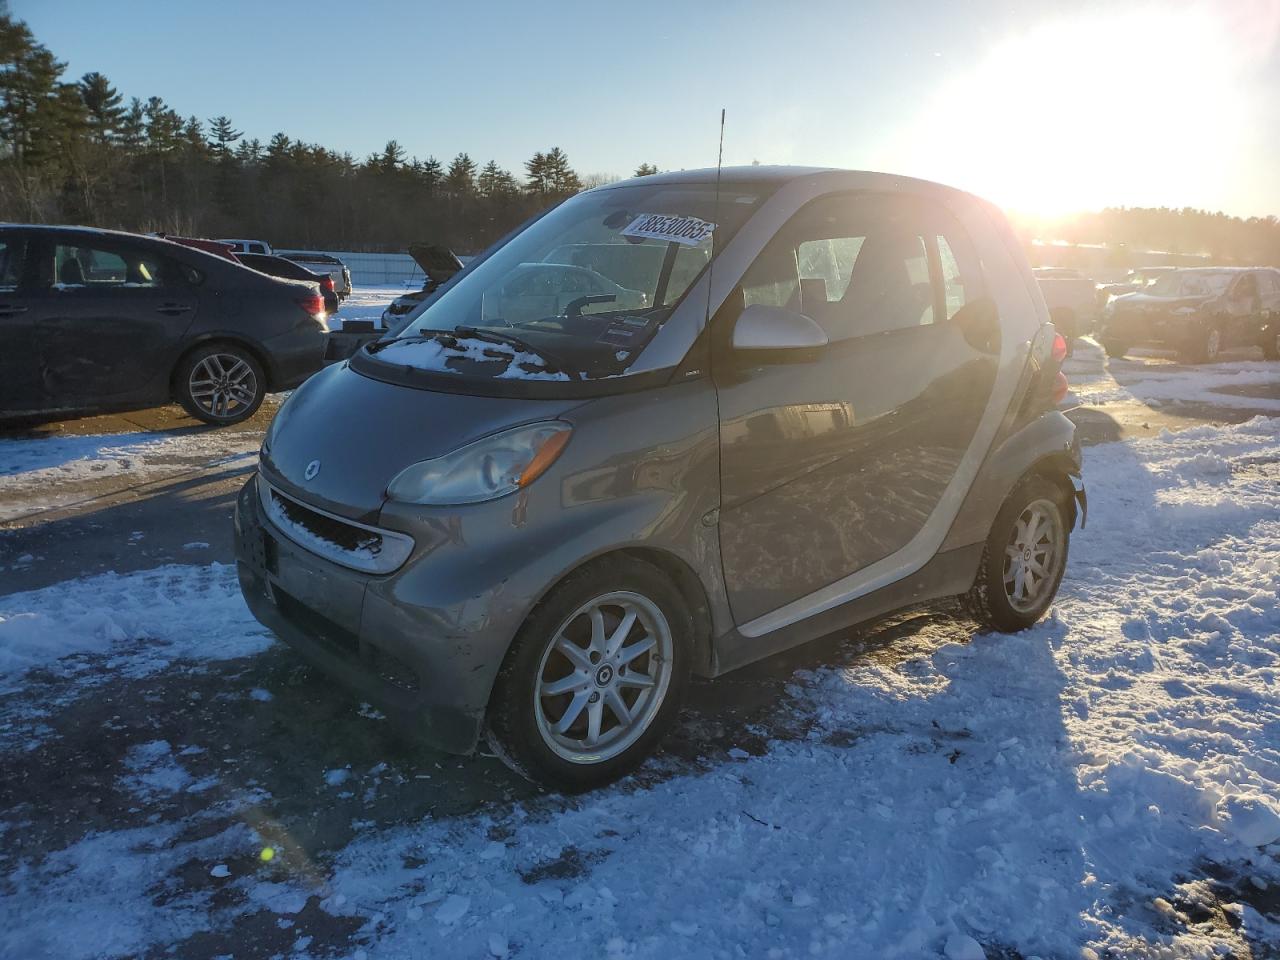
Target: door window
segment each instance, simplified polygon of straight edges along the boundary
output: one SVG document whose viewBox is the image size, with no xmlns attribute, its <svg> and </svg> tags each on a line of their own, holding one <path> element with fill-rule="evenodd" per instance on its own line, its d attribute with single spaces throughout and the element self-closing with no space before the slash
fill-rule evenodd
<svg viewBox="0 0 1280 960">
<path fill-rule="evenodd" d="M 805 313 L 821 325 L 832 342 L 880 333 L 932 325 L 941 318 L 950 319 L 966 304 L 980 296 L 981 280 L 976 256 L 958 224 L 944 211 L 924 201 L 864 194 L 817 200 L 804 209 L 777 234 L 743 278 L 743 303 L 777 306 Z"/>
<path fill-rule="evenodd" d="M 110 250 L 79 245 L 59 244 L 54 247 L 54 287 L 60 289 L 91 289 L 96 290 L 142 288 L 156 288 L 162 286 L 162 264 L 159 258 L 127 249 Z"/>
<path fill-rule="evenodd" d="M 24 262 L 25 242 L 21 240 L 11 239 L 2 239 L 0 243 L 0 292 L 9 293 L 16 291 L 21 281 Z"/>
</svg>

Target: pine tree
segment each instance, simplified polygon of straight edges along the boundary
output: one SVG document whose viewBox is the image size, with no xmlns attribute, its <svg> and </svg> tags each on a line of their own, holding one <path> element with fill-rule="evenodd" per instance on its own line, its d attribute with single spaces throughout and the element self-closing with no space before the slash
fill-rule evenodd
<svg viewBox="0 0 1280 960">
<path fill-rule="evenodd" d="M 635 177 L 642 177 L 656 175 L 659 171 L 656 165 L 646 162 L 640 164 L 636 169 L 633 175 Z"/>
<path fill-rule="evenodd" d="M 567 195 L 578 192 L 583 188 L 580 178 L 570 167 L 567 155 L 557 146 L 544 156 L 547 170 L 546 177 L 550 193 L 558 195 Z"/>
<path fill-rule="evenodd" d="M 477 179 L 477 192 L 483 197 L 495 199 L 513 196 L 518 193 L 519 187 L 513 175 L 508 171 L 499 167 L 495 160 L 490 160 L 481 171 Z"/>
<path fill-rule="evenodd" d="M 420 181 L 426 189 L 428 197 L 432 195 L 440 185 L 444 177 L 443 165 L 434 156 L 430 156 L 422 163 L 419 175 Z"/>
<path fill-rule="evenodd" d="M 525 162 L 527 177 L 526 189 L 531 193 L 544 196 L 551 191 L 548 176 L 548 160 L 547 155 L 541 152 L 535 152 L 532 158 Z"/>
<path fill-rule="evenodd" d="M 82 77 L 78 85 L 79 93 L 88 114 L 88 126 L 94 139 L 100 143 L 106 143 L 116 135 L 125 119 L 125 109 L 121 106 L 123 98 L 103 74 L 96 72 L 89 72 Z"/>
<path fill-rule="evenodd" d="M 210 140 L 212 152 L 219 161 L 225 163 L 233 157 L 231 145 L 243 137 L 242 132 L 235 130 L 229 118 L 224 115 L 220 115 L 210 119 Z"/>
<path fill-rule="evenodd" d="M 469 196 L 475 192 L 476 163 L 465 153 L 460 153 L 452 160 L 444 179 L 444 186 L 449 194 L 456 197 Z"/>
</svg>

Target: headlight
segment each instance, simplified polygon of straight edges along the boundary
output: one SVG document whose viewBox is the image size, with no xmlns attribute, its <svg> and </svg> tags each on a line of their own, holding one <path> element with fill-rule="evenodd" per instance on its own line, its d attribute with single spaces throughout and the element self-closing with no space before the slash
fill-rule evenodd
<svg viewBox="0 0 1280 960">
<path fill-rule="evenodd" d="M 566 446 L 572 432 L 571 425 L 562 421 L 547 421 L 518 427 L 477 440 L 440 457 L 411 465 L 399 473 L 388 486 L 388 496 L 396 501 L 429 505 L 450 505 L 482 502 L 500 497 L 528 486 L 552 465 Z"/>
</svg>

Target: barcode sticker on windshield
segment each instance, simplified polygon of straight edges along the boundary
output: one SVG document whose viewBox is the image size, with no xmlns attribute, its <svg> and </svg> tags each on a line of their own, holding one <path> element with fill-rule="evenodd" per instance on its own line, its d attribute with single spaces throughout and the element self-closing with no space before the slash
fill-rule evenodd
<svg viewBox="0 0 1280 960">
<path fill-rule="evenodd" d="M 691 216 L 677 216 L 641 214 L 634 218 L 630 224 L 620 232 L 623 236 L 653 239 L 678 243 L 684 245 L 697 246 L 712 235 L 716 225 Z"/>
</svg>

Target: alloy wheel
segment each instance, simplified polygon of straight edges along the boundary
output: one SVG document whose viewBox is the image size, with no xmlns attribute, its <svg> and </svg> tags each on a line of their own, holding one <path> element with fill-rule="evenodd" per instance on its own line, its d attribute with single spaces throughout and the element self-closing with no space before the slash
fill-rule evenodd
<svg viewBox="0 0 1280 960">
<path fill-rule="evenodd" d="M 637 593 L 622 591 L 605 594 L 582 605 L 563 622 L 544 650 L 535 679 L 535 708 L 538 731 L 545 743 L 557 756 L 574 763 L 599 763 L 620 755 L 641 737 L 659 711 L 671 681 L 674 660 L 671 627 L 656 603 Z"/>
<path fill-rule="evenodd" d="M 1016 521 L 1006 546 L 1003 580 L 1007 598 L 1014 609 L 1023 613 L 1033 610 L 1055 586 L 1063 560 L 1065 535 L 1061 512 L 1056 504 L 1046 499 L 1037 499 L 1028 504 Z"/>
<path fill-rule="evenodd" d="M 256 375 L 250 364 L 240 357 L 233 354 L 215 353 L 203 358 L 193 367 L 189 377 L 188 387 L 191 398 L 200 409 L 213 418 L 232 419 L 256 401 L 259 388 Z"/>
</svg>

